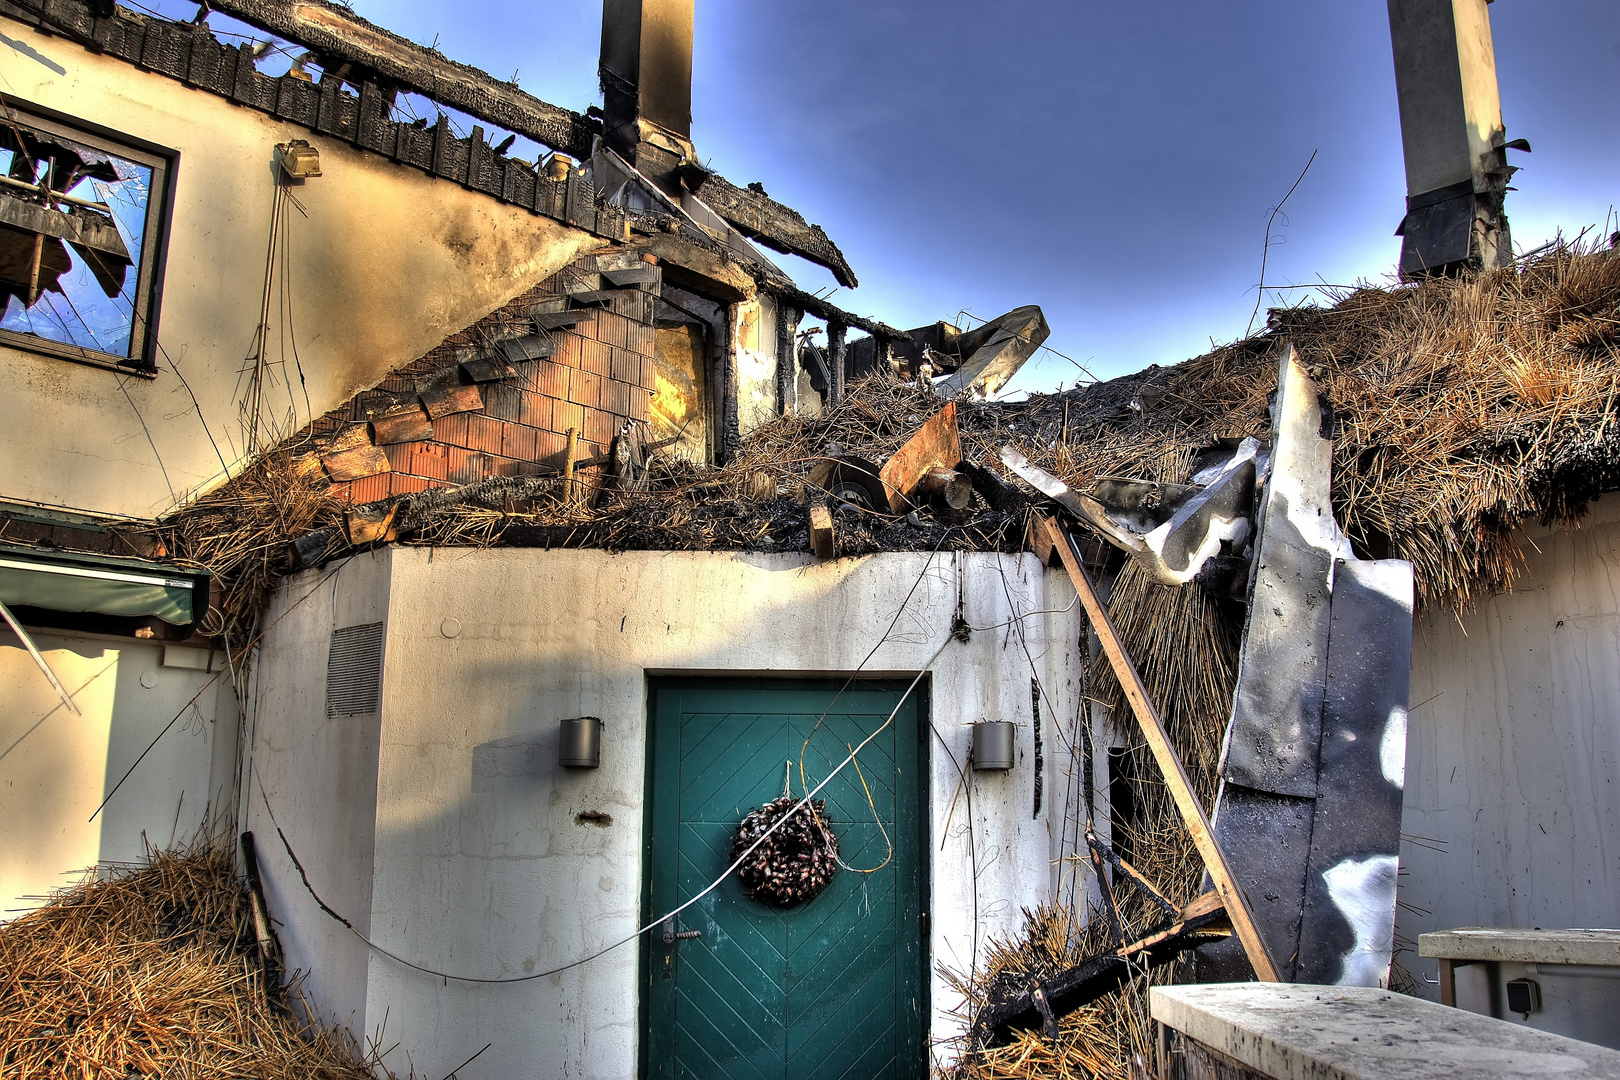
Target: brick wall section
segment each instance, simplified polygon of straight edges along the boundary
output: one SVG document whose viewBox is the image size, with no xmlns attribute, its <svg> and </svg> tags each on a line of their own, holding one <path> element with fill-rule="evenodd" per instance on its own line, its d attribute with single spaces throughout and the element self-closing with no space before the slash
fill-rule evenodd
<svg viewBox="0 0 1620 1080">
<path fill-rule="evenodd" d="M 431 440 L 383 446 L 391 472 L 333 485 L 334 495 L 360 505 L 438 487 L 462 486 L 496 476 L 536 475 L 563 464 L 569 428 L 580 430 L 580 459 L 606 454 L 613 437 L 627 421 L 646 421 L 655 378 L 654 296 L 634 288 L 618 290 L 605 307 L 579 307 L 574 326 L 546 331 L 556 347 L 553 357 L 515 363 L 516 377 L 480 384 L 484 408 L 433 419 Z M 473 350 L 525 331 L 525 312 L 540 302 L 593 285 L 595 259 L 586 257 L 460 333 L 312 425 L 309 433 L 327 436 L 409 400 L 433 377 L 442 378 Z"/>
</svg>

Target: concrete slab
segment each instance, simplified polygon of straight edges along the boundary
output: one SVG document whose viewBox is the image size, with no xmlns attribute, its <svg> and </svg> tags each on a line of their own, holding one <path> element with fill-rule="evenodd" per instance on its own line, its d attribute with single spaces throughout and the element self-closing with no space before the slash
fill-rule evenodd
<svg viewBox="0 0 1620 1080">
<path fill-rule="evenodd" d="M 1153 1019 L 1265 1076 L 1286 1080 L 1421 1080 L 1466 1072 L 1474 1080 L 1530 1076 L 1568 1078 L 1620 1078 L 1620 1052 L 1375 988 L 1243 983 L 1153 987 L 1149 999 Z"/>
<path fill-rule="evenodd" d="M 1620 966 L 1620 929 L 1576 929 L 1554 930 L 1507 928 L 1466 927 L 1447 931 L 1426 933 L 1419 936 L 1419 956 L 1455 960 L 1570 965 Z"/>
</svg>

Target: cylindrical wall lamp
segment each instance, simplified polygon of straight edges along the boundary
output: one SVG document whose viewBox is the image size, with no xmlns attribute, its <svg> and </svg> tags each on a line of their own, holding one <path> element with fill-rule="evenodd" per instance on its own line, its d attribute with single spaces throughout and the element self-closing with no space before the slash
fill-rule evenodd
<svg viewBox="0 0 1620 1080">
<path fill-rule="evenodd" d="M 599 717 L 579 717 L 560 721 L 559 762 L 561 766 L 575 768 L 596 768 L 600 766 L 602 721 Z"/>
<path fill-rule="evenodd" d="M 981 721 L 973 724 L 972 747 L 972 764 L 975 771 L 992 770 L 1010 770 L 1014 764 L 1014 738 L 1015 724 L 1007 721 Z"/>
</svg>

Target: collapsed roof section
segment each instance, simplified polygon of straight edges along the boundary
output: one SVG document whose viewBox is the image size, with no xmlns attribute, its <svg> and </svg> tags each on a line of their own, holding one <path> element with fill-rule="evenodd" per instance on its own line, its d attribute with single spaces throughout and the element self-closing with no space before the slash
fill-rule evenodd
<svg viewBox="0 0 1620 1080">
<path fill-rule="evenodd" d="M 508 157 L 477 126 L 467 138 L 456 138 L 442 112 L 437 123 L 392 121 L 390 108 L 399 91 L 411 91 L 580 161 L 592 158 L 604 129 L 599 119 L 542 101 L 511 83 L 407 40 L 326 0 L 223 0 L 203 6 L 309 48 L 323 72 L 317 84 L 300 67 L 276 79 L 255 71 L 252 46 L 228 47 L 203 25 L 176 23 L 85 0 L 9 0 L 3 7 L 11 16 L 138 65 L 276 115 L 502 199 L 611 237 L 623 238 L 626 228 L 613 208 L 603 208 L 597 221 L 595 191 L 570 169 L 539 173 L 534 163 Z M 757 190 L 740 188 L 682 158 L 681 180 L 694 195 L 702 187 L 711 212 L 753 240 L 825 267 L 847 288 L 858 283 L 842 252 L 819 227 Z"/>
</svg>

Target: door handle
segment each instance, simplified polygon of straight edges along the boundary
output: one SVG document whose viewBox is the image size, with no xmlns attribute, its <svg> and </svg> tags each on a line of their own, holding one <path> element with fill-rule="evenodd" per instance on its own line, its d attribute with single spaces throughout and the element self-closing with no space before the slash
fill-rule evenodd
<svg viewBox="0 0 1620 1080">
<path fill-rule="evenodd" d="M 692 929 L 679 931 L 674 930 L 674 919 L 665 919 L 661 926 L 662 933 L 661 938 L 663 944 L 670 945 L 679 940 L 689 940 L 701 938 L 701 931 Z"/>
<path fill-rule="evenodd" d="M 701 938 L 701 930 L 688 930 L 676 931 L 673 918 L 668 918 L 661 925 L 661 939 L 663 947 L 663 979 L 668 980 L 673 978 L 673 960 L 677 941 Z"/>
</svg>

